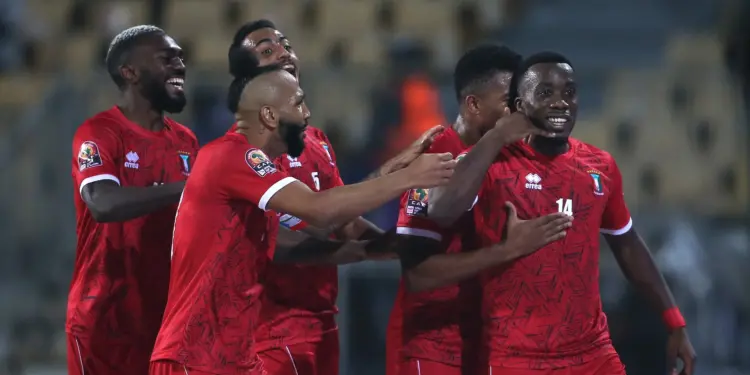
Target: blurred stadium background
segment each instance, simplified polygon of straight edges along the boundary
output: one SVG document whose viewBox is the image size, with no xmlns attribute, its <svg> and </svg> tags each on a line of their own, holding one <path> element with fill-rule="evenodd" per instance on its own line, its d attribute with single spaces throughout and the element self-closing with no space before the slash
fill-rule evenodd
<svg viewBox="0 0 750 375">
<path fill-rule="evenodd" d="M 111 36 L 134 24 L 151 23 L 164 27 L 187 51 L 189 107 L 176 118 L 192 128 L 204 143 L 225 132 L 232 120 L 223 103 L 228 82 L 226 54 L 231 36 L 241 22 L 269 17 L 290 39 L 301 60 L 302 81 L 313 113 L 312 124 L 327 131 L 336 149 L 345 181 L 356 182 L 426 126 L 453 121 L 457 108 L 450 79 L 453 65 L 463 50 L 482 40 L 498 40 L 525 54 L 543 50 L 561 51 L 574 62 L 579 80 L 581 111 L 575 135 L 615 154 L 623 173 L 628 203 L 682 306 L 700 360 L 699 374 L 750 374 L 750 209 L 748 181 L 748 115 L 750 97 L 750 1 L 744 0 L 377 0 L 0 0 L 0 190 L 0 374 L 64 374 L 64 315 L 74 255 L 75 224 L 70 173 L 71 141 L 74 130 L 86 117 L 115 103 L 117 92 L 101 65 Z M 384 328 L 392 303 L 399 273 L 397 263 L 365 263 L 341 268 L 342 374 L 383 375 Z M 607 250 L 602 250 L 602 291 L 614 340 L 632 375 L 663 374 L 665 335 L 659 319 L 628 286 Z M 394 225 L 396 208 L 391 205 L 370 216 L 385 228 Z"/>
</svg>

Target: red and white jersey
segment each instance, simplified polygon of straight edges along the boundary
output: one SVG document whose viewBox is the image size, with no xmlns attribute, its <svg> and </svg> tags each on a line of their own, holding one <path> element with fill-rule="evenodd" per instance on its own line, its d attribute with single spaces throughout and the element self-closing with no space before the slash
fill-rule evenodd
<svg viewBox="0 0 750 375">
<path fill-rule="evenodd" d="M 266 205 L 277 192 L 296 180 L 277 168 L 262 150 L 249 144 L 244 135 L 232 131 L 205 146 L 186 185 L 175 220 L 172 265 L 167 306 L 151 360 L 175 360 L 190 369 L 216 374 L 264 374 L 254 344 L 254 334 L 261 306 L 262 272 L 268 261 L 268 253 L 274 248 L 278 221 L 276 215 L 265 213 Z"/>
<path fill-rule="evenodd" d="M 338 280 L 337 265 L 296 265 L 271 263 L 267 268 L 264 284 L 265 288 L 260 318 L 260 324 L 255 332 L 258 351 L 306 342 L 318 342 L 324 333 L 337 331 L 337 327 L 334 317 L 337 312 L 336 301 L 338 293 Z M 337 166 L 335 153 L 326 135 L 319 129 L 307 126 L 304 151 L 297 159 L 285 154 L 276 159 L 277 166 L 286 173 L 304 183 L 314 191 L 321 191 L 344 185 Z M 304 228 L 306 224 L 294 216 L 280 213 L 280 224 L 292 230 L 298 230 Z"/>
<path fill-rule="evenodd" d="M 393 331 L 400 330 L 399 351 L 401 358 L 425 359 L 458 366 L 462 365 L 462 353 L 466 353 L 467 345 L 475 345 L 479 339 L 478 334 L 480 316 L 478 303 L 480 295 L 476 279 L 471 279 L 456 285 L 448 286 L 425 292 L 411 293 L 406 292 L 402 279 L 393 311 L 400 311 L 400 314 L 392 313 L 388 328 Z M 449 229 L 442 229 L 427 216 L 428 203 L 428 189 L 413 189 L 403 194 L 397 226 L 397 234 L 425 237 L 440 241 L 445 252 L 452 253 L 477 249 L 473 231 L 473 222 L 471 214 L 467 213 Z M 450 127 L 437 137 L 428 152 L 433 153 L 451 152 L 455 158 L 463 155 L 466 148 L 457 132 Z M 388 345 L 396 344 L 389 341 Z M 396 336 L 391 332 L 391 337 Z"/>
<path fill-rule="evenodd" d="M 568 153 L 554 157 L 543 156 L 521 141 L 505 148 L 488 171 L 474 211 L 477 230 L 483 246 L 500 243 L 507 218 L 504 204 L 507 200 L 514 204 L 521 219 L 530 219 L 556 212 L 563 212 L 574 217 L 573 225 L 564 239 L 550 244 L 531 254 L 507 265 L 488 270 L 482 274 L 484 339 L 492 366 L 543 369 L 565 367 L 615 352 L 611 344 L 605 316 L 602 310 L 599 288 L 599 232 L 618 235 L 628 232 L 632 226 L 631 216 L 624 201 L 620 171 L 611 155 L 595 147 L 571 138 Z"/>
<path fill-rule="evenodd" d="M 87 119 L 76 131 L 72 144 L 72 174 L 75 191 L 74 198 L 77 226 L 77 241 L 74 271 L 68 299 L 66 331 L 77 336 L 93 336 L 117 342 L 135 342 L 151 347 L 158 331 L 166 301 L 170 263 L 169 256 L 176 204 L 129 221 L 102 223 L 96 222 L 80 194 L 87 184 L 106 180 L 125 187 L 147 187 L 159 184 L 183 181 L 190 175 L 199 146 L 194 134 L 187 128 L 168 118 L 164 118 L 165 127 L 159 131 L 149 131 L 128 120 L 116 106 Z"/>
</svg>

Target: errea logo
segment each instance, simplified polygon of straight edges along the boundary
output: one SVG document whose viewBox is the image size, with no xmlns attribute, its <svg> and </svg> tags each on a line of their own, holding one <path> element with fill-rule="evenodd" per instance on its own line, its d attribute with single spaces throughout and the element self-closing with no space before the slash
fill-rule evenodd
<svg viewBox="0 0 750 375">
<path fill-rule="evenodd" d="M 534 173 L 530 173 L 525 176 L 526 183 L 525 185 L 526 189 L 537 190 L 542 190 L 542 185 L 540 184 L 541 180 L 541 178 L 538 174 Z"/>
<path fill-rule="evenodd" d="M 126 154 L 125 159 L 126 157 L 126 161 L 124 164 L 126 168 L 136 169 L 140 168 L 138 163 L 139 159 L 138 153 L 131 151 Z"/>
</svg>

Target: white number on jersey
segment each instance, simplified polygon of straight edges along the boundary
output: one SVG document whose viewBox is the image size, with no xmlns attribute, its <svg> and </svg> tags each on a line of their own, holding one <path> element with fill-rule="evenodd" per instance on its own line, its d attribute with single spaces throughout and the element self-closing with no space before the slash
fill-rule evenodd
<svg viewBox="0 0 750 375">
<path fill-rule="evenodd" d="M 563 213 L 569 216 L 573 216 L 572 205 L 572 199 L 567 199 L 561 198 L 556 201 L 556 202 L 558 206 L 558 212 Z"/>
<path fill-rule="evenodd" d="M 320 181 L 318 177 L 318 172 L 313 172 L 311 173 L 316 189 L 316 190 L 320 191 Z"/>
</svg>

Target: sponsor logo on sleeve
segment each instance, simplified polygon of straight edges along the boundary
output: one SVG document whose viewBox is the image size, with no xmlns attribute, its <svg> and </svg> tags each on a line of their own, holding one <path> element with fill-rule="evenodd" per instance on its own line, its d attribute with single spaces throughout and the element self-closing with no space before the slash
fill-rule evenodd
<svg viewBox="0 0 750 375">
<path fill-rule="evenodd" d="M 86 141 L 81 144 L 78 156 L 78 161 L 79 171 L 83 171 L 86 169 L 94 167 L 102 166 L 102 161 L 98 146 L 94 142 L 90 141 Z"/>
<path fill-rule="evenodd" d="M 267 175 L 275 173 L 277 170 L 274 163 L 259 149 L 249 149 L 245 155 L 245 160 L 249 167 L 254 171 L 261 177 L 265 177 Z"/>
<path fill-rule="evenodd" d="M 412 189 L 409 193 L 406 208 L 406 214 L 409 216 L 427 216 L 428 200 L 428 189 Z"/>
</svg>

